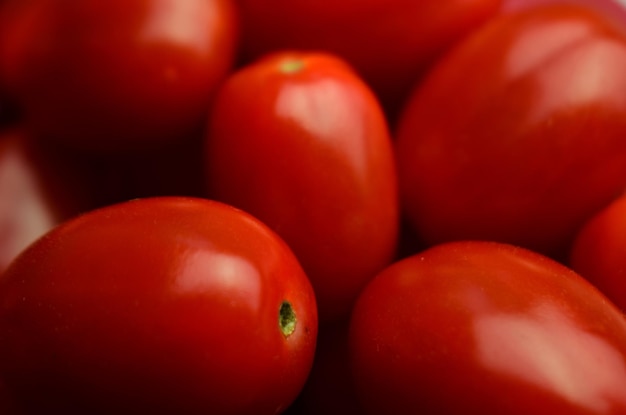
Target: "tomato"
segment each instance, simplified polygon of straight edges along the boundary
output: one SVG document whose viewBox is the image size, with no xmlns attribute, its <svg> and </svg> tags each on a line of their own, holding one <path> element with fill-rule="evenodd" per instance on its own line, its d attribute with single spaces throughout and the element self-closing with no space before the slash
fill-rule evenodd
<svg viewBox="0 0 626 415">
<path fill-rule="evenodd" d="M 242 52 L 246 60 L 256 59 L 269 52 L 284 49 L 325 50 L 345 58 L 373 88 L 380 97 L 390 113 L 396 113 L 409 91 L 425 69 L 445 50 L 479 26 L 497 12 L 501 0 L 348 0 L 338 1 L 304 0 L 237 0 L 241 15 L 242 39 Z"/>
<path fill-rule="evenodd" d="M 501 243 L 464 241 L 441 244 L 396 263 L 382 272 L 365 288 L 355 306 L 350 327 L 350 349 L 355 388 L 367 414 L 452 414 L 463 413 L 488 415 L 547 414 L 626 414 L 626 317 L 594 287 L 576 273 L 557 262 L 528 250 Z"/>
<path fill-rule="evenodd" d="M 571 267 L 590 281 L 626 312 L 626 231 L 626 196 L 621 196 L 604 209 L 592 217 L 579 232 L 574 242 L 570 258 Z"/>
<path fill-rule="evenodd" d="M 412 97 L 401 118 L 397 133 L 396 148 L 402 204 L 408 220 L 428 245 L 459 239 L 486 239 L 521 245 L 559 259 L 566 253 L 576 232 L 584 221 L 616 197 L 626 185 L 626 93 L 626 37 L 605 19 L 586 8 L 560 5 L 533 9 L 495 19 L 456 48 L 440 62 Z"/>
<path fill-rule="evenodd" d="M 382 109 L 370 89 L 341 59 L 329 54 L 280 52 L 247 66 L 228 78 L 217 95 L 210 118 L 206 141 L 206 176 L 210 196 L 250 212 L 277 232 L 292 248 L 302 264 L 315 289 L 320 315 L 326 321 L 346 315 L 362 286 L 393 259 L 398 235 L 397 181 L 390 134 Z"/>
<path fill-rule="evenodd" d="M 229 0 L 41 0 L 15 1 L 9 0 L 6 5 L 4 38 L 0 45 L 0 80 L 15 98 L 36 135 L 70 147 L 97 152 L 129 152 L 175 140 L 202 127 L 215 89 L 232 67 L 237 41 L 236 15 Z"/>
<path fill-rule="evenodd" d="M 0 275 L 4 271 L 12 259 L 16 257 L 25 247 L 61 222 L 90 208 L 92 200 L 87 183 L 75 177 L 80 170 L 78 164 L 71 164 L 71 160 L 37 145 L 20 126 L 0 133 Z"/>
<path fill-rule="evenodd" d="M 168 197 L 140 199 L 98 209 L 62 224 L 33 244 L 14 261 L 0 281 L 0 377 L 17 403 L 29 413 L 131 414 L 144 413 L 278 414 L 294 400 L 305 381 L 313 360 L 317 331 L 317 318 L 314 294 L 308 279 L 288 246 L 258 220 L 230 206 L 199 198 Z"/>
</svg>

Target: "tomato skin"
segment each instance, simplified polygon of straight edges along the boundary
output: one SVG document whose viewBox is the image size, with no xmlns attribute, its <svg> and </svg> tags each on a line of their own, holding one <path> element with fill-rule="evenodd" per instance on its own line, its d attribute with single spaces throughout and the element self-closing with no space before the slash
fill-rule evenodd
<svg viewBox="0 0 626 415">
<path fill-rule="evenodd" d="M 355 306 L 350 327 L 350 351 L 356 391 L 367 414 L 404 414 L 411 413 L 442 414 L 466 413 L 471 414 L 626 414 L 626 317 L 588 282 L 563 265 L 531 251 L 504 244 L 472 241 L 442 244 L 396 263 L 381 273 L 365 288 Z"/>
<path fill-rule="evenodd" d="M 626 196 L 621 196 L 604 209 L 592 217 L 584 226 L 577 235 L 574 241 L 570 257 L 570 266 L 597 287 L 626 313 L 626 232 Z"/>
<path fill-rule="evenodd" d="M 549 4 L 576 4 L 586 7 L 590 7 L 603 13 L 608 17 L 614 17 L 616 22 L 626 25 L 626 8 L 621 0 L 504 0 L 501 6 L 502 12 L 509 13 L 518 11 L 533 7 L 538 7 Z"/>
<path fill-rule="evenodd" d="M 230 70 L 233 64 L 238 35 L 235 10 L 229 0 L 69 0 L 7 1 L 4 20 L 8 23 L 0 49 L 0 79 L 19 104 L 27 121 L 37 135 L 73 148 L 100 153 L 117 153 L 158 146 L 202 128 L 214 90 Z"/>
<path fill-rule="evenodd" d="M 446 1 L 430 0 L 346 0 L 339 2 L 334 1 L 306 0 L 293 1 L 283 0 L 237 0 L 241 15 L 242 39 L 242 53 L 248 62 L 270 52 L 282 49 L 321 50 L 336 54 L 347 60 L 373 88 L 391 113 L 395 113 L 402 104 L 408 92 L 426 68 L 445 50 L 497 13 L 501 0 L 450 0 Z"/>
<path fill-rule="evenodd" d="M 615 198 L 626 184 L 626 96 L 621 91 L 626 90 L 626 38 L 606 20 L 584 8 L 561 5 L 534 9 L 494 20 L 443 59 L 413 96 L 401 118 L 397 134 L 396 149 L 402 203 L 410 222 L 428 245 L 460 239 L 488 239 L 520 245 L 559 258 L 566 254 L 577 229 L 594 213 Z"/>
<path fill-rule="evenodd" d="M 302 264 L 315 289 L 321 318 L 325 320 L 337 319 L 348 314 L 352 303 L 363 285 L 394 258 L 398 234 L 397 181 L 390 134 L 380 105 L 370 90 L 342 60 L 329 54 L 284 52 L 266 57 L 234 74 L 225 83 L 216 97 L 207 133 L 206 150 L 207 181 L 210 196 L 250 212 L 276 231 L 292 248 Z"/>
<path fill-rule="evenodd" d="M 297 395 L 308 374 L 313 359 L 317 330 L 317 319 L 314 295 L 309 282 L 289 248 L 272 232 L 253 217 L 226 205 L 202 199 L 172 197 L 135 200 L 94 211 L 55 228 L 16 259 L 0 280 L 0 374 L 12 396 L 31 413 L 88 413 L 275 414 L 286 408 Z M 286 337 L 279 328 L 279 311 L 284 301 L 289 302 L 297 316 L 295 330 Z"/>
</svg>

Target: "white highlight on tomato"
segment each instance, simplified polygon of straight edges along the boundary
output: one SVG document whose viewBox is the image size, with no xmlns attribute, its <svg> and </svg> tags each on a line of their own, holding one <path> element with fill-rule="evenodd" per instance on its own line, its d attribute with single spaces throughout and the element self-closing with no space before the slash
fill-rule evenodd
<svg viewBox="0 0 626 415">
<path fill-rule="evenodd" d="M 487 314 L 475 322 L 475 335 L 478 356 L 484 365 L 494 371 L 509 375 L 554 392 L 568 401 L 597 413 L 608 413 L 615 402 L 626 403 L 626 363 L 622 355 L 609 343 L 600 337 L 593 334 L 592 330 L 584 331 L 563 312 L 552 305 L 545 304 L 532 309 L 528 315 L 520 314 Z"/>
<path fill-rule="evenodd" d="M 261 277 L 258 270 L 244 258 L 232 254 L 215 252 L 200 249 L 196 251 L 191 251 L 184 255 L 175 283 L 175 288 L 178 292 L 192 294 L 196 293 L 215 294 L 222 298 L 228 298 L 233 305 L 240 303 L 247 303 L 254 312 L 258 311 L 261 306 Z"/>
<path fill-rule="evenodd" d="M 198 50 L 208 53 L 213 47 L 213 38 L 210 34 L 217 22 L 216 15 L 216 6 L 213 1 L 181 0 L 154 0 L 148 3 L 152 6 L 146 24 L 141 33 L 141 39 L 148 42 L 164 42 L 168 43 L 175 42 L 185 46 L 192 45 Z M 191 22 L 206 22 L 203 24 L 188 24 Z"/>
</svg>

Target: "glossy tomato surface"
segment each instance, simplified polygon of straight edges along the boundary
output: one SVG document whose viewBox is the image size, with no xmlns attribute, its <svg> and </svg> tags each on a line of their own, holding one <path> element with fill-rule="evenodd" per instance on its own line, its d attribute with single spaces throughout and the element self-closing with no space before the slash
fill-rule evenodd
<svg viewBox="0 0 626 415">
<path fill-rule="evenodd" d="M 622 0 L 503 0 L 501 7 L 501 10 L 506 13 L 514 12 L 525 9 L 535 7 L 551 4 L 575 4 L 595 9 L 603 13 L 608 17 L 612 17 L 622 24 L 626 25 L 626 3 Z"/>
<path fill-rule="evenodd" d="M 580 231 L 574 242 L 570 258 L 571 267 L 594 284 L 626 313 L 626 196 L 622 196 L 590 219 Z"/>
<path fill-rule="evenodd" d="M 414 95 L 402 116 L 397 134 L 396 148 L 402 203 L 410 222 L 426 243 L 431 244 L 458 239 L 487 239 L 512 243 L 558 257 L 566 253 L 573 237 L 584 221 L 615 198 L 626 185 L 626 84 L 626 37 L 604 18 L 588 9 L 569 5 L 556 5 L 531 9 L 494 20 L 441 60 Z"/>
<path fill-rule="evenodd" d="M 301 262 L 315 289 L 320 313 L 325 320 L 347 315 L 353 300 L 365 283 L 393 259 L 398 233 L 397 181 L 390 133 L 380 105 L 371 91 L 343 61 L 329 54 L 282 52 L 262 59 L 232 75 L 219 91 L 211 116 L 206 144 L 207 180 L 211 196 L 250 212 L 272 228 L 288 242 Z"/>
<path fill-rule="evenodd" d="M 17 127 L 0 132 L 0 275 L 14 258 L 28 245 L 58 224 L 92 207 L 91 191 L 87 182 L 76 176 L 81 172 L 80 166 L 68 158 L 40 146 L 24 131 L 23 127 Z"/>
<path fill-rule="evenodd" d="M 356 390 L 366 412 L 372 414 L 456 414 L 509 415 L 526 414 L 577 415 L 588 414 L 623 415 L 626 410 L 626 317 L 593 286 L 569 268 L 536 253 L 509 245 L 489 242 L 452 242 L 434 247 L 396 263 L 384 271 L 364 289 L 354 309 L 350 330 L 351 359 Z"/>
<path fill-rule="evenodd" d="M 221 414 L 280 414 L 296 397 L 312 365 L 317 332 L 317 316 L 313 291 L 297 260 L 283 241 L 256 219 L 232 207 L 203 199 L 171 197 L 140 199 L 93 211 L 58 227 L 31 246 L 11 266 L 0 280 L 0 374 L 11 396 L 29 413 L 134 414 L 140 413 Z"/>
<path fill-rule="evenodd" d="M 603 15 L 603 17 L 612 22 L 617 29 L 626 33 L 626 3 L 622 0 L 503 0 L 499 14 L 504 14 L 515 13 L 526 9 L 540 7 L 553 4 L 573 4 L 588 8 Z"/>
<path fill-rule="evenodd" d="M 126 152 L 177 140 L 181 136 L 202 127 L 215 88 L 228 72 L 233 63 L 237 41 L 236 15 L 229 0 L 36 0 L 20 1 L 8 0 L 4 6 L 4 35 L 0 44 L 0 81 L 15 98 L 28 122 L 38 134 L 71 147 L 98 152 Z"/>
<path fill-rule="evenodd" d="M 347 60 L 365 79 L 382 99 L 386 107 L 394 112 L 398 110 L 409 91 L 425 69 L 445 50 L 479 26 L 496 13 L 502 0 L 345 0 L 341 1 L 325 0 L 236 0 L 241 12 L 243 54 L 248 59 L 255 59 L 268 52 L 283 49 L 323 50 L 337 54 Z"/>
</svg>

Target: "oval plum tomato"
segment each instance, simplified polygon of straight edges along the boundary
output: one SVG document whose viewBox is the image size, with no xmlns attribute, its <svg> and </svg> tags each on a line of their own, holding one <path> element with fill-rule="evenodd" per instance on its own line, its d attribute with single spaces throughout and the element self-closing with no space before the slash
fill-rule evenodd
<svg viewBox="0 0 626 415">
<path fill-rule="evenodd" d="M 565 4 L 532 9 L 493 20 L 447 55 L 415 92 L 404 112 L 397 132 L 396 149 L 402 204 L 409 221 L 427 244 L 462 239 L 487 239 L 521 245 L 560 259 L 566 254 L 577 229 L 594 213 L 615 198 L 626 185 L 626 87 L 626 38 L 602 17 L 585 8 Z"/>
<path fill-rule="evenodd" d="M 9 2 L 3 41 L 0 47 L 0 79 L 22 108 L 24 116 L 37 134 L 75 148 L 99 152 L 120 152 L 154 146 L 162 142 L 171 141 L 203 127 L 213 92 L 232 66 L 236 47 L 237 31 L 233 7 L 229 0 L 31 0 Z"/>
<path fill-rule="evenodd" d="M 573 269 L 590 281 L 626 313 L 626 195 L 617 199 L 604 209 L 592 217 L 583 227 L 575 238 L 570 258 L 570 264 Z"/>
<path fill-rule="evenodd" d="M 22 127 L 0 132 L 0 276 L 14 258 L 28 245 L 58 224 L 92 207 L 91 193 L 86 182 L 77 177 L 80 168 L 79 164 L 72 164 L 70 159 L 41 147 L 21 128 Z"/>
<path fill-rule="evenodd" d="M 64 223 L 34 243 L 13 262 L 0 281 L 0 379 L 4 379 L 9 392 L 28 413 L 132 414 L 145 413 L 191 414 L 278 414 L 299 394 L 312 365 L 317 333 L 317 316 L 313 289 L 289 247 L 274 233 L 252 216 L 232 207 L 204 199 L 167 197 L 139 199 L 96 210 Z"/>
<path fill-rule="evenodd" d="M 355 306 L 350 328 L 350 348 L 355 388 L 366 412 L 372 414 L 426 414 L 539 415 L 626 414 L 626 317 L 588 282 L 568 268 L 546 257 L 521 248 L 495 242 L 451 242 L 434 247 L 396 263 L 382 272 L 365 288 Z"/>
<path fill-rule="evenodd" d="M 390 133 L 380 105 L 369 88 L 340 58 L 324 53 L 301 53 L 281 52 L 267 57 L 236 72 L 223 85 L 216 98 L 209 122 L 206 145 L 207 180 L 211 197 L 248 211 L 268 225 L 286 240 L 299 259 L 314 287 L 321 319 L 327 320 L 346 315 L 358 293 L 368 280 L 394 259 L 398 232 L 397 180 Z"/>
<path fill-rule="evenodd" d="M 236 0 L 241 12 L 243 56 L 248 59 L 255 59 L 269 52 L 282 49 L 321 50 L 336 54 L 347 60 L 374 89 L 392 114 L 399 109 L 408 92 L 424 70 L 445 50 L 472 31 L 497 12 L 501 0 L 344 0 L 340 1 L 324 0 Z"/>
</svg>

